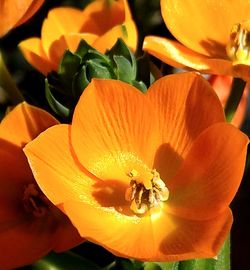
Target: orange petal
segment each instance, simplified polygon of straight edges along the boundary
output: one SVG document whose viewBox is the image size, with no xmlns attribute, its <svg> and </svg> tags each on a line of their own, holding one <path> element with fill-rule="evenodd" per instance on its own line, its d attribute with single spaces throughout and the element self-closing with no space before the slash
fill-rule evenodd
<svg viewBox="0 0 250 270">
<path fill-rule="evenodd" d="M 82 26 L 81 28 L 81 32 L 86 32 L 93 33 L 97 35 L 102 35 L 117 25 L 121 24 L 126 21 L 131 19 L 131 15 L 128 4 L 126 0 L 120 0 L 116 1 L 112 0 L 110 1 L 102 0 L 98 0 L 100 1 L 95 1 L 91 3 L 84 9 L 82 14 L 83 20 Z M 105 18 L 105 20 L 102 19 Z"/>
<path fill-rule="evenodd" d="M 217 123 L 205 130 L 195 141 L 180 169 L 175 177 L 167 184 L 170 191 L 170 197 L 167 204 L 171 212 L 177 215 L 193 219 L 206 219 L 214 217 L 225 210 L 233 198 L 239 186 L 243 174 L 246 156 L 247 147 L 249 140 L 246 135 L 233 126 L 225 123 Z"/>
<path fill-rule="evenodd" d="M 209 79 L 210 84 L 211 84 L 219 98 L 223 106 L 224 107 L 229 97 L 232 84 L 232 77 L 228 76 L 212 75 Z M 246 112 L 247 104 L 247 99 L 249 91 L 248 92 L 248 87 L 245 87 L 244 92 L 239 105 L 231 122 L 231 123 L 237 127 L 240 127 L 244 120 Z"/>
<path fill-rule="evenodd" d="M 25 147 L 24 150 L 38 184 L 46 196 L 56 205 L 60 204 L 65 201 L 72 199 L 79 199 L 82 193 L 82 189 L 86 186 L 91 188 L 94 182 L 91 177 L 85 174 L 86 170 L 82 171 L 82 170 L 72 156 L 71 149 L 69 142 L 69 130 L 70 126 L 66 125 L 57 125 L 50 128 L 39 136 Z M 52 181 L 49 179 L 55 179 Z"/>
<path fill-rule="evenodd" d="M 129 166 L 143 166 L 141 160 L 151 167 L 154 152 L 159 138 L 159 131 L 157 128 L 157 121 L 153 109 L 154 109 L 139 90 L 124 82 L 112 80 L 100 80 L 94 79 L 85 90 L 75 110 L 72 127 L 72 144 L 75 152 L 81 164 L 94 174 L 104 179 L 114 180 L 127 179 L 124 181 L 129 181 L 127 174 L 134 168 Z"/>
<path fill-rule="evenodd" d="M 30 105 L 24 102 L 17 106 L 9 113 L 6 116 L 1 123 L 0 128 L 0 138 L 18 147 L 22 147 L 46 129 L 51 126 L 58 124 L 58 121 L 51 115 L 45 111 L 36 107 Z"/>
<path fill-rule="evenodd" d="M 48 59 L 43 49 L 41 44 L 41 40 L 38 38 L 30 38 L 19 43 L 19 47 L 24 55 L 26 59 L 32 66 L 38 70 L 43 74 L 46 76 L 48 72 L 52 71 L 57 69 L 57 66 Z"/>
<path fill-rule="evenodd" d="M 39 9 L 44 2 L 44 0 L 33 0 L 31 4 L 26 12 L 23 16 L 17 23 L 15 27 L 20 25 L 22 24 L 31 18 Z"/>
<path fill-rule="evenodd" d="M 216 57 L 226 57 L 225 47 L 229 39 L 230 33 L 233 25 L 249 19 L 250 7 L 250 2 L 243 0 L 234 0 L 230 1 L 224 0 L 218 1 L 188 0 L 184 2 L 180 0 L 161 0 L 161 9 L 163 18 L 170 32 L 182 43 L 189 48 L 205 55 Z M 192 23 L 190 20 L 192 17 Z"/>
<path fill-rule="evenodd" d="M 0 37 L 4 35 L 13 28 L 18 25 L 19 25 L 29 19 L 38 9 L 42 4 L 45 0 L 37 0 L 11 1 L 7 1 L 5 0 L 0 2 L 0 15 L 1 19 L 0 26 Z"/>
<path fill-rule="evenodd" d="M 152 55 L 158 58 L 164 62 L 177 68 L 192 69 L 200 71 L 206 73 L 218 74 L 231 75 L 233 74 L 232 65 L 231 61 L 215 58 L 209 58 L 196 52 L 189 49 L 177 42 L 164 38 L 153 36 L 147 36 L 144 41 L 143 45 L 143 49 Z"/>
<path fill-rule="evenodd" d="M 126 21 L 128 22 L 121 24 L 123 25 L 117 25 L 101 36 L 93 43 L 93 47 L 94 47 L 98 50 L 103 53 L 105 53 L 107 49 L 109 49 L 114 45 L 118 38 L 122 38 L 126 43 L 128 47 L 134 51 L 136 50 L 137 44 L 137 30 L 134 22 L 132 21 Z"/>
<path fill-rule="evenodd" d="M 196 221 L 179 218 L 162 212 L 160 216 L 153 217 L 151 216 L 141 217 L 121 215 L 120 213 L 113 213 L 112 208 L 107 209 L 99 208 L 81 202 L 71 201 L 67 201 L 61 207 L 77 227 L 81 235 L 91 241 L 100 244 L 113 253 L 118 256 L 133 258 L 145 261 L 176 261 L 203 257 L 213 257 L 218 254 L 219 249 L 227 236 L 231 227 L 232 219 L 230 211 L 228 210 L 213 219 L 202 221 Z M 100 215 L 103 219 L 100 223 Z M 106 229 L 112 227 L 112 230 Z"/>
<path fill-rule="evenodd" d="M 48 13 L 48 17 L 44 21 L 42 27 L 41 40 L 42 38 L 42 45 L 45 52 L 49 59 L 54 60 L 53 54 L 51 51 L 51 47 L 53 43 L 59 40 L 64 34 L 71 33 L 78 33 L 80 29 L 82 22 L 82 12 L 76 9 L 67 7 L 61 7 L 59 8 L 54 8 Z"/>
<path fill-rule="evenodd" d="M 8 230 L 0 231 L 0 246 L 1 252 L 0 261 L 1 269 L 12 269 L 26 265 L 32 263 L 36 261 L 47 254 L 51 249 L 51 234 L 48 233 L 48 224 L 51 230 L 51 225 L 45 218 L 42 222 L 26 222 L 28 221 L 22 223 L 18 226 L 14 226 Z"/>
<path fill-rule="evenodd" d="M 79 44 L 82 39 L 86 41 L 89 45 L 91 45 L 95 42 L 94 41 L 99 37 L 93 34 L 87 33 L 68 33 L 70 34 L 65 34 L 64 37 L 66 41 L 67 45 L 67 47 L 71 52 L 75 52 Z"/>
<path fill-rule="evenodd" d="M 155 121 L 158 121 L 161 138 L 158 142 L 158 148 L 154 154 L 155 155 L 154 166 L 166 182 L 174 176 L 178 167 L 187 154 L 193 142 L 200 133 L 212 124 L 225 121 L 222 107 L 218 98 L 209 84 L 204 78 L 196 73 L 182 73 L 163 77 L 155 82 L 149 89 L 146 95 L 148 100 L 152 105 L 157 115 Z"/>
<path fill-rule="evenodd" d="M 26 144 L 47 128 L 58 123 L 51 115 L 44 111 L 28 104 L 24 102 L 14 108 L 3 120 L 0 125 L 0 186 L 1 184 L 0 193 L 0 201 L 3 202 L 2 208 L 5 204 L 18 205 L 19 199 L 22 195 L 23 189 L 23 185 L 29 183 L 33 178 L 32 173 L 27 162 L 27 160 L 22 150 L 25 144 Z M 16 169 L 12 169 L 14 165 Z"/>
</svg>

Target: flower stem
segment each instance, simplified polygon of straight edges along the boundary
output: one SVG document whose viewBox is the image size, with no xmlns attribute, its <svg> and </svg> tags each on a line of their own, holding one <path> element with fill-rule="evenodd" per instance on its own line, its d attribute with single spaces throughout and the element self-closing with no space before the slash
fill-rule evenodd
<svg viewBox="0 0 250 270">
<path fill-rule="evenodd" d="M 225 109 L 224 109 L 227 122 L 231 122 L 232 119 L 237 109 L 244 91 L 244 90 L 246 83 L 246 82 L 239 78 L 234 78 L 233 81 L 231 89 L 231 92 L 226 104 Z"/>
<path fill-rule="evenodd" d="M 23 101 L 24 99 L 20 91 L 17 87 L 10 74 L 5 64 L 1 52 L 0 55 L 0 87 L 6 92 L 7 96 L 13 105 L 15 105 Z"/>
</svg>

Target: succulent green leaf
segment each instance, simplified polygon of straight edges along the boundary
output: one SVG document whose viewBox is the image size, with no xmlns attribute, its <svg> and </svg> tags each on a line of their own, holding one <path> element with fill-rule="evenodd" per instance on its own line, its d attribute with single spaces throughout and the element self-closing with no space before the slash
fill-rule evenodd
<svg viewBox="0 0 250 270">
<path fill-rule="evenodd" d="M 141 92 L 146 93 L 147 89 L 146 85 L 141 81 L 139 81 L 139 82 L 134 80 L 133 82 L 132 80 L 132 85 L 139 89 Z"/>
<path fill-rule="evenodd" d="M 130 83 L 131 81 L 135 80 L 136 76 L 136 74 L 132 71 L 134 71 L 131 65 L 131 64 L 125 57 L 116 55 L 114 56 L 114 60 L 115 62 L 117 67 L 116 71 L 117 75 L 117 79 L 122 81 Z"/>
<path fill-rule="evenodd" d="M 79 57 L 84 58 L 86 54 L 87 54 L 89 50 L 93 49 L 85 40 L 81 40 L 76 51 L 75 50 L 75 55 L 76 53 Z"/>
<path fill-rule="evenodd" d="M 84 89 L 86 88 L 90 81 L 88 79 L 86 73 L 86 66 L 82 66 L 81 70 L 76 74 L 75 75 L 73 79 L 73 83 L 72 84 L 74 97 L 79 98 Z"/>
<path fill-rule="evenodd" d="M 53 111 L 55 112 L 59 115 L 63 117 L 68 118 L 70 114 L 71 110 L 67 107 L 62 104 L 55 98 L 50 89 L 50 86 L 47 79 L 45 79 L 45 95 L 48 102 Z"/>
<path fill-rule="evenodd" d="M 86 63 L 86 72 L 88 80 L 91 80 L 93 78 L 101 78 L 112 79 L 112 77 L 113 77 L 108 68 L 102 65 L 97 61 L 93 60 L 88 60 Z"/>
<path fill-rule="evenodd" d="M 114 56 L 116 55 L 117 56 L 121 55 L 127 59 L 130 63 L 133 71 L 133 75 L 134 73 L 136 77 L 137 69 L 136 64 L 136 60 L 134 55 L 123 40 L 119 38 L 115 44 L 110 50 L 106 52 L 106 55 L 108 55 L 113 63 L 114 66 L 115 64 Z"/>
<path fill-rule="evenodd" d="M 72 81 L 75 74 L 79 70 L 81 62 L 81 58 L 76 54 L 71 53 L 68 49 L 64 54 L 61 61 L 60 66 L 59 64 L 58 74 L 62 82 L 63 88 L 67 90 L 65 91 L 71 93 L 72 91 Z"/>
</svg>

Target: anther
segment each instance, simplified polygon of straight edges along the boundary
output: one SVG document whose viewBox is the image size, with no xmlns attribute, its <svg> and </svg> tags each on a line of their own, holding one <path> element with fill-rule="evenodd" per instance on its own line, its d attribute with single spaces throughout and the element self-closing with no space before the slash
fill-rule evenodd
<svg viewBox="0 0 250 270">
<path fill-rule="evenodd" d="M 165 184 L 160 178 L 159 173 L 154 170 L 151 171 L 151 179 L 145 179 L 145 181 L 139 181 L 136 176 L 138 176 L 137 171 L 133 170 L 127 174 L 131 179 L 130 184 L 125 193 L 125 199 L 131 202 L 130 208 L 134 213 L 139 214 L 144 214 L 150 209 L 154 207 L 158 207 L 160 203 L 165 201 L 169 198 L 169 193 L 168 189 Z"/>
</svg>

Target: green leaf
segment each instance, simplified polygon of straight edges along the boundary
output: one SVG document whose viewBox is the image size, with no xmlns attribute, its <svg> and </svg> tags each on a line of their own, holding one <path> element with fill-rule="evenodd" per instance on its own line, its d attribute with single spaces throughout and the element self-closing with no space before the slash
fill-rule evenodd
<svg viewBox="0 0 250 270">
<path fill-rule="evenodd" d="M 121 80 L 122 81 L 130 83 L 133 80 L 135 80 L 135 75 L 137 74 L 134 74 L 131 64 L 125 57 L 121 56 L 119 56 L 115 55 L 114 58 L 115 64 L 116 62 L 117 70 L 117 79 Z"/>
<path fill-rule="evenodd" d="M 88 79 L 86 73 L 86 66 L 83 66 L 79 72 L 74 76 L 72 85 L 73 91 L 73 95 L 77 98 L 79 98 L 84 89 L 87 87 L 90 81 Z"/>
<path fill-rule="evenodd" d="M 134 74 L 134 78 L 136 77 L 137 71 L 137 67 L 136 60 L 134 55 L 123 40 L 119 38 L 113 47 L 108 51 L 106 53 L 109 57 L 113 63 L 114 67 L 116 63 L 115 64 L 114 56 L 122 56 L 127 59 L 130 63 L 132 68 L 132 73 Z"/>
<path fill-rule="evenodd" d="M 72 91 L 72 84 L 73 78 L 75 74 L 80 68 L 81 58 L 77 55 L 72 53 L 68 50 L 66 50 L 62 58 L 59 66 L 58 73 L 58 74 L 61 80 L 63 87 L 67 93 L 68 92 L 71 93 Z"/>
<path fill-rule="evenodd" d="M 51 253 L 47 256 L 40 260 L 36 263 L 32 265 L 32 270 L 100 270 L 100 268 L 95 264 L 82 257 L 77 255 L 70 252 L 66 253 L 60 253 L 62 254 Z"/>
<path fill-rule="evenodd" d="M 53 111 L 55 112 L 59 115 L 63 117 L 68 118 L 70 116 L 71 110 L 67 107 L 63 105 L 58 101 L 57 100 L 52 93 L 50 89 L 50 86 L 47 79 L 45 79 L 45 95 L 48 102 Z"/>
<path fill-rule="evenodd" d="M 147 89 L 146 85 L 141 81 L 140 82 L 136 81 L 132 81 L 132 85 L 139 89 L 141 92 L 146 93 Z"/>
<path fill-rule="evenodd" d="M 112 79 L 112 75 L 107 67 L 104 66 L 99 63 L 97 62 L 99 61 L 92 60 L 88 60 L 86 63 L 86 72 L 88 80 L 91 80 L 93 78 L 101 78 Z"/>
<path fill-rule="evenodd" d="M 81 40 L 76 51 L 75 50 L 75 54 L 76 54 L 82 58 L 84 58 L 86 54 L 87 54 L 89 50 L 93 49 L 94 48 L 90 46 L 85 40 Z"/>
</svg>

